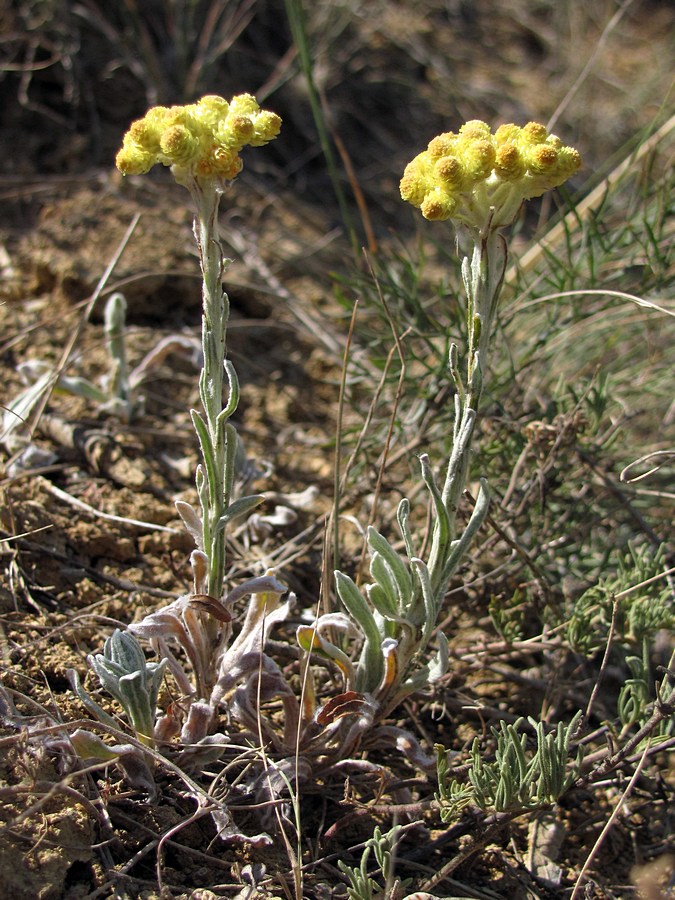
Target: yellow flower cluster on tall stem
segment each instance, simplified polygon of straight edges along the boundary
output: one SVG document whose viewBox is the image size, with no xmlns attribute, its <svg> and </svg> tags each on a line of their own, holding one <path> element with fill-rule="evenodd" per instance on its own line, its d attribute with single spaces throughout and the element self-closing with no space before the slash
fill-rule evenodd
<svg viewBox="0 0 675 900">
<path fill-rule="evenodd" d="M 180 106 L 151 108 L 142 119 L 133 122 L 124 138 L 123 145 L 116 158 L 116 165 L 123 174 L 131 175 L 146 174 L 156 163 L 170 166 L 177 181 L 187 185 L 191 178 L 203 183 L 213 180 L 225 181 L 234 179 L 244 166 L 239 153 L 246 146 L 262 146 L 276 137 L 280 132 L 281 120 L 275 113 L 261 109 L 252 94 L 241 94 L 228 101 L 218 95 L 207 95 L 196 103 Z"/>
<path fill-rule="evenodd" d="M 233 364 L 227 358 L 226 345 L 229 299 L 221 284 L 228 264 L 219 241 L 218 213 L 221 194 L 242 169 L 241 151 L 247 146 L 258 147 L 278 136 L 282 120 L 275 113 L 261 109 L 253 95 L 241 94 L 228 101 L 216 95 L 205 96 L 195 104 L 169 107 L 154 107 L 129 127 L 115 163 L 124 175 L 146 174 L 156 163 L 169 167 L 176 181 L 190 191 L 196 210 L 194 231 L 199 250 L 203 281 L 202 292 L 203 307 L 202 328 L 203 365 L 198 382 L 202 411 L 191 410 L 203 460 L 197 469 L 196 481 L 201 510 L 197 512 L 184 502 L 176 505 L 198 548 L 192 556 L 195 595 L 205 595 L 221 603 L 224 593 L 225 557 L 225 528 L 230 517 L 235 514 L 231 504 L 238 434 L 229 420 L 237 409 L 240 389 Z M 208 635 L 214 652 L 229 636 L 228 617 L 204 613 L 204 633 Z M 255 496 L 236 500 L 238 513 L 254 508 L 262 498 Z M 201 684 L 205 694 L 213 685 Z"/>
<path fill-rule="evenodd" d="M 501 125 L 494 134 L 485 122 L 474 120 L 463 125 L 455 135 L 452 131 L 432 138 L 426 150 L 416 156 L 406 167 L 400 186 L 402 198 L 420 209 L 425 218 L 436 221 L 451 219 L 480 231 L 485 229 L 487 213 L 491 218 L 490 228 L 499 228 L 511 223 L 523 201 L 541 195 L 547 190 L 559 186 L 578 170 L 581 164 L 580 154 L 574 149 L 563 145 L 558 137 L 549 134 L 542 124 L 531 122 L 522 127 L 512 124 Z"/>
<path fill-rule="evenodd" d="M 372 582 L 361 589 L 347 574 L 336 572 L 336 589 L 345 607 L 361 627 L 364 639 L 350 688 L 362 692 L 364 711 L 354 730 L 385 718 L 413 690 L 446 673 L 449 664 L 447 638 L 435 627 L 451 580 L 466 556 L 488 512 L 489 497 L 487 481 L 481 478 L 469 521 L 463 524 L 457 514 L 469 476 L 474 430 L 486 372 L 488 351 L 507 261 L 507 244 L 501 229 L 512 223 L 523 201 L 561 184 L 581 167 L 580 155 L 538 124 L 500 126 L 495 133 L 482 121 L 469 121 L 458 130 L 437 136 L 407 165 L 400 184 L 401 197 L 420 210 L 428 221 L 451 220 L 456 225 L 462 254 L 462 276 L 466 297 L 466 369 L 460 373 L 458 345 L 451 344 L 447 372 L 455 388 L 452 448 L 441 480 L 437 480 L 427 455 L 420 457 L 422 478 L 429 492 L 433 522 L 431 544 L 423 559 L 416 551 L 414 537 L 408 526 L 410 503 L 404 497 L 396 515 L 406 551 L 406 559 L 372 526 L 368 531 Z M 437 657 L 427 667 L 418 664 L 435 630 L 439 647 Z M 335 659 L 337 654 L 323 642 L 320 649 Z M 316 630 L 333 622 L 327 617 L 321 617 Z"/>
<path fill-rule="evenodd" d="M 565 145 L 542 124 L 531 122 L 522 127 L 512 124 L 502 124 L 493 134 L 489 125 L 480 120 L 472 120 L 461 126 L 457 133 L 449 132 L 438 135 L 406 167 L 400 183 L 401 197 L 421 210 L 423 216 L 430 221 L 452 220 L 462 234 L 467 234 L 474 247 L 471 263 L 466 260 L 463 268 L 464 282 L 468 297 L 468 379 L 470 392 L 481 356 L 483 369 L 507 257 L 506 243 L 499 230 L 513 222 L 522 203 L 564 183 L 581 167 L 581 157 L 577 150 Z"/>
</svg>

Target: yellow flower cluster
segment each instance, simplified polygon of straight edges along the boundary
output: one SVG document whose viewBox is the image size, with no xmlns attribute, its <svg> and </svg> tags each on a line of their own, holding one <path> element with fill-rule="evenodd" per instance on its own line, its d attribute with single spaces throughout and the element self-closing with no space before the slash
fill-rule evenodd
<svg viewBox="0 0 675 900">
<path fill-rule="evenodd" d="M 190 177 L 199 181 L 234 179 L 244 166 L 239 153 L 245 145 L 262 146 L 278 136 L 281 125 L 281 118 L 273 112 L 261 110 L 255 98 L 247 93 L 235 97 L 229 102 L 217 95 L 206 96 L 193 105 L 151 108 L 142 119 L 133 122 L 124 138 L 123 145 L 116 158 L 117 168 L 124 174 L 145 174 L 157 163 L 172 167 L 172 171 L 178 181 L 184 184 Z"/>
<path fill-rule="evenodd" d="M 511 124 L 501 125 L 493 135 L 490 126 L 479 120 L 472 120 L 463 125 L 457 134 L 450 132 L 435 137 L 425 150 L 408 164 L 400 184 L 401 197 L 421 210 L 428 220 L 445 220 L 451 218 L 479 229 L 489 220 L 493 229 L 511 222 L 523 200 L 538 196 L 563 183 L 581 167 L 581 157 L 575 149 L 563 145 L 558 137 L 549 135 L 544 125 L 532 122 L 522 127 Z"/>
</svg>

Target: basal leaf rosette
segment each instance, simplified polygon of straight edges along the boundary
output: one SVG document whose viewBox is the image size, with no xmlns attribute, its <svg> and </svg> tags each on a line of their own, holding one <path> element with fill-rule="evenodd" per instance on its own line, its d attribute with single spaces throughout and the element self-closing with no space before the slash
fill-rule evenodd
<svg viewBox="0 0 675 900">
<path fill-rule="evenodd" d="M 524 200 L 539 196 L 546 191 L 562 184 L 581 167 L 581 158 L 577 150 L 564 144 L 557 136 L 548 133 L 546 127 L 533 121 L 522 127 L 512 124 L 500 125 L 494 134 L 484 121 L 472 120 L 463 125 L 457 134 L 452 132 L 444 133 L 432 139 L 427 148 L 408 164 L 400 184 L 401 197 L 421 210 L 424 217 L 433 221 L 452 219 L 477 231 L 500 228 L 511 223 Z"/>
<path fill-rule="evenodd" d="M 217 95 L 205 96 L 195 104 L 167 107 L 159 106 L 151 108 L 142 119 L 133 122 L 123 140 L 123 145 L 116 158 L 116 166 L 124 175 L 145 174 L 158 163 L 171 167 L 172 173 L 178 182 L 187 186 L 193 181 L 222 183 L 234 179 L 244 167 L 239 152 L 246 146 L 262 146 L 276 137 L 281 129 L 281 119 L 276 113 L 261 109 L 253 95 L 241 94 L 228 101 Z"/>
</svg>

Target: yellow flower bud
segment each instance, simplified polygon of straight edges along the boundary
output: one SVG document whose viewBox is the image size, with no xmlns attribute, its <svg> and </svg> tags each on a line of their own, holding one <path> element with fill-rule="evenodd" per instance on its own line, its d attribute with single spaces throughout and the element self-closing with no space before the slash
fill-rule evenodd
<svg viewBox="0 0 675 900">
<path fill-rule="evenodd" d="M 530 122 L 521 129 L 521 139 L 523 143 L 533 145 L 544 143 L 549 135 L 544 125 L 534 122 Z"/>
<path fill-rule="evenodd" d="M 145 116 L 144 118 L 133 122 L 129 128 L 127 135 L 137 146 L 151 153 L 158 153 L 160 145 L 161 128 L 156 122 L 150 121 Z"/>
<path fill-rule="evenodd" d="M 156 154 L 147 151 L 130 141 L 126 141 L 116 157 L 116 166 L 121 173 L 125 175 L 135 175 L 146 174 L 157 161 Z"/>
<path fill-rule="evenodd" d="M 493 135 L 488 125 L 480 120 L 472 120 L 462 126 L 457 134 L 448 132 L 431 139 L 426 150 L 413 159 L 406 168 L 400 184 L 401 197 L 420 209 L 428 220 L 441 220 L 452 218 L 478 233 L 486 228 L 499 229 L 512 222 L 522 201 L 539 195 L 561 184 L 581 166 L 581 160 L 576 150 L 564 146 L 557 136 L 548 134 L 544 125 L 531 121 L 523 129 L 513 124 L 502 124 Z"/>
<path fill-rule="evenodd" d="M 503 124 L 498 127 L 495 133 L 495 141 L 498 147 L 504 144 L 514 142 L 519 138 L 521 130 L 517 125 L 509 123 L 511 124 Z"/>
<path fill-rule="evenodd" d="M 202 178 L 215 178 L 231 180 L 237 176 L 243 167 L 243 163 L 236 151 L 214 145 L 209 152 L 201 157 L 195 166 L 195 174 Z"/>
<path fill-rule="evenodd" d="M 254 96 L 245 94 L 234 96 L 230 104 L 230 114 L 238 116 L 243 115 L 248 116 L 252 116 L 261 110 Z"/>
<path fill-rule="evenodd" d="M 172 125 L 163 132 L 160 143 L 162 152 L 166 155 L 171 163 L 181 166 L 186 166 L 195 161 L 199 155 L 200 143 L 197 137 L 184 125 Z"/>
<path fill-rule="evenodd" d="M 456 134 L 449 132 L 440 135 L 434 138 L 429 142 L 427 150 L 431 158 L 435 159 L 452 154 L 456 144 Z"/>
<path fill-rule="evenodd" d="M 230 114 L 225 122 L 234 142 L 241 147 L 248 143 L 249 139 L 254 136 L 255 130 L 254 124 L 250 116 L 246 115 L 234 115 Z"/>
<path fill-rule="evenodd" d="M 581 168 L 582 160 L 578 151 L 572 147 L 562 146 L 557 152 L 558 159 L 557 170 L 557 174 L 560 180 L 557 184 L 561 184 L 574 174 Z"/>
<path fill-rule="evenodd" d="M 228 114 L 230 109 L 230 104 L 223 98 L 217 95 L 206 95 L 199 100 L 195 107 L 194 115 L 197 120 L 203 123 L 214 131 L 220 121 L 224 121 Z"/>
<path fill-rule="evenodd" d="M 543 144 L 533 148 L 526 156 L 529 171 L 535 174 L 545 174 L 554 171 L 556 167 L 558 158 L 558 153 L 553 147 Z"/>
<path fill-rule="evenodd" d="M 218 95 L 207 95 L 196 103 L 180 106 L 151 108 L 144 118 L 132 123 L 117 157 L 118 168 L 125 174 L 143 174 L 159 162 L 170 166 L 178 182 L 189 187 L 193 178 L 226 180 L 236 177 L 243 165 L 238 153 L 246 145 L 261 146 L 278 136 L 281 126 L 281 118 L 274 113 L 261 110 L 255 98 L 249 94 L 235 96 L 230 103 Z"/>
<path fill-rule="evenodd" d="M 455 156 L 444 156 L 437 160 L 433 170 L 435 177 L 443 182 L 448 189 L 456 188 L 459 189 L 465 180 L 465 169 L 461 161 Z"/>
<path fill-rule="evenodd" d="M 441 221 L 449 219 L 457 207 L 457 200 L 438 187 L 426 195 L 421 205 L 421 211 L 424 217 L 431 221 Z"/>
<path fill-rule="evenodd" d="M 149 109 L 144 118 L 150 124 L 161 125 L 165 122 L 167 115 L 171 112 L 170 108 L 163 106 L 156 106 Z"/>
<path fill-rule="evenodd" d="M 219 177 L 230 180 L 234 179 L 241 171 L 243 167 L 243 162 L 241 158 L 238 154 L 230 154 L 223 151 L 217 150 L 214 155 L 215 171 Z"/>
<path fill-rule="evenodd" d="M 514 181 L 520 179 L 526 172 L 526 164 L 518 148 L 514 143 L 502 143 L 497 149 L 494 167 L 497 174 L 503 181 Z"/>
<path fill-rule="evenodd" d="M 276 114 L 270 111 L 262 110 L 254 116 L 254 128 L 255 132 L 254 136 L 250 141 L 251 146 L 262 146 L 277 137 L 280 131 L 282 122 L 281 118 Z"/>
<path fill-rule="evenodd" d="M 425 179 L 421 178 L 417 166 L 410 162 L 406 169 L 400 183 L 400 191 L 402 199 L 410 203 L 416 207 L 420 207 L 428 190 L 428 187 Z"/>
<path fill-rule="evenodd" d="M 495 148 L 491 140 L 485 139 L 473 139 L 465 148 L 462 155 L 462 160 L 468 177 L 475 182 L 487 178 L 490 174 L 494 165 L 496 154 Z"/>
<path fill-rule="evenodd" d="M 489 125 L 481 120 L 471 120 L 460 127 L 459 134 L 463 141 L 470 141 L 488 138 L 492 137 Z"/>
</svg>

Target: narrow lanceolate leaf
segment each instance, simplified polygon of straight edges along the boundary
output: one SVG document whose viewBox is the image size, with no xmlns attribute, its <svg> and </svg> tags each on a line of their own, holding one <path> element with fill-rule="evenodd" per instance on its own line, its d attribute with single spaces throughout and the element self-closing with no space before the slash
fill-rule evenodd
<svg viewBox="0 0 675 900">
<path fill-rule="evenodd" d="M 75 376 L 65 376 L 61 375 L 57 383 L 57 387 L 73 395 L 92 400 L 97 403 L 104 403 L 108 398 L 106 394 L 86 379 Z"/>
<path fill-rule="evenodd" d="M 394 575 L 391 568 L 381 554 L 375 552 L 371 558 L 370 568 L 371 574 L 377 584 L 372 587 L 379 586 L 387 599 L 386 604 L 390 609 L 393 615 L 398 615 L 401 607 L 400 595 Z"/>
<path fill-rule="evenodd" d="M 426 565 L 421 559 L 413 558 L 410 563 L 414 568 L 420 584 L 421 588 L 423 603 L 423 616 L 424 626 L 422 636 L 420 643 L 422 647 L 426 646 L 436 623 L 437 613 L 437 603 L 433 592 L 429 570 Z M 420 618 L 419 611 L 411 611 L 416 619 Z"/>
<path fill-rule="evenodd" d="M 397 522 L 406 547 L 406 552 L 409 559 L 411 559 L 416 555 L 414 549 L 412 534 L 409 523 L 410 509 L 410 503 L 407 498 L 403 498 L 400 502 L 397 511 Z"/>
<path fill-rule="evenodd" d="M 397 604 L 396 599 L 378 583 L 366 585 L 366 591 L 368 599 L 375 610 L 386 619 L 393 620 L 397 619 Z"/>
<path fill-rule="evenodd" d="M 24 390 L 6 407 L 3 418 L 3 428 L 2 439 L 6 440 L 8 436 L 14 432 L 20 432 L 25 427 L 34 409 L 42 399 L 45 391 L 49 390 L 55 378 L 54 372 L 47 370 L 32 384 Z"/>
<path fill-rule="evenodd" d="M 407 566 L 399 554 L 394 550 L 386 539 L 371 526 L 368 530 L 368 542 L 373 551 L 379 553 L 387 563 L 393 573 L 398 589 L 402 612 L 409 603 L 412 595 L 412 579 Z"/>
<path fill-rule="evenodd" d="M 429 561 L 429 567 L 433 579 L 443 566 L 451 538 L 451 524 L 449 516 L 433 474 L 428 456 L 424 453 L 420 458 L 422 477 L 430 494 L 435 512 L 433 538 L 432 546 Z"/>
<path fill-rule="evenodd" d="M 136 672 L 130 675 L 124 676 L 119 680 L 119 690 L 123 705 L 141 742 L 153 746 L 153 739 L 154 709 L 150 709 L 150 699 L 142 672 Z"/>
<path fill-rule="evenodd" d="M 483 523 L 487 515 L 489 504 L 489 493 L 486 479 L 481 479 L 479 491 L 475 506 L 470 519 L 461 537 L 458 541 L 453 542 L 453 549 L 444 566 L 441 584 L 445 585 L 454 573 L 468 549 L 475 535 Z"/>
<path fill-rule="evenodd" d="M 449 666 L 449 646 L 448 641 L 444 633 L 439 630 L 437 634 L 438 646 L 438 652 L 435 658 L 429 664 L 429 682 L 433 683 L 441 678 L 447 673 Z"/>
<path fill-rule="evenodd" d="M 77 672 L 73 669 L 68 669 L 66 673 L 69 679 L 72 689 L 88 711 L 97 719 L 104 724 L 115 729 L 119 727 L 117 722 L 94 701 L 82 687 Z"/>
<path fill-rule="evenodd" d="M 215 487 L 218 482 L 214 466 L 214 451 L 212 445 L 211 438 L 208 426 L 199 412 L 194 409 L 190 411 L 193 424 L 199 440 L 202 457 L 206 468 L 206 477 L 209 488 L 210 496 L 215 496 Z"/>
<path fill-rule="evenodd" d="M 70 743 L 80 759 L 96 759 L 108 762 L 115 760 L 125 753 L 133 753 L 135 748 L 131 745 L 106 745 L 101 738 L 83 729 L 78 729 L 70 735 Z"/>
<path fill-rule="evenodd" d="M 125 674 L 143 671 L 146 665 L 146 660 L 141 646 L 134 636 L 129 632 L 116 629 L 110 637 L 106 639 L 104 646 L 104 657 L 121 668 Z"/>
<path fill-rule="evenodd" d="M 203 540 L 203 527 L 201 518 L 194 508 L 188 502 L 177 500 L 175 504 L 177 510 L 182 519 L 186 529 L 193 539 L 196 545 L 200 550 L 204 551 Z"/>
<path fill-rule="evenodd" d="M 224 471 L 225 475 L 224 488 L 225 497 L 228 504 L 232 491 L 236 467 L 236 457 L 238 442 L 238 438 L 236 430 L 231 423 L 223 418 L 219 420 L 218 430 L 220 435 L 220 428 L 222 423 L 222 439 L 225 443 L 225 452 Z"/>
<path fill-rule="evenodd" d="M 349 659 L 345 653 L 329 641 L 313 626 L 301 625 L 296 629 L 296 638 L 301 648 L 307 652 L 313 652 L 334 662 L 345 676 L 347 687 L 351 687 L 353 679 L 353 668 Z"/>
<path fill-rule="evenodd" d="M 225 420 L 230 418 L 236 410 L 239 402 L 239 384 L 237 375 L 234 367 L 232 363 L 229 359 L 224 359 L 224 366 L 225 371 L 228 381 L 228 397 L 226 407 L 218 414 L 218 420 L 224 419 Z"/>
<path fill-rule="evenodd" d="M 337 569 L 335 575 L 337 591 L 340 598 L 346 608 L 355 621 L 359 624 L 366 637 L 379 642 L 380 634 L 373 616 L 362 594 L 352 579 Z"/>
<path fill-rule="evenodd" d="M 231 503 L 226 511 L 220 518 L 218 523 L 217 530 L 219 533 L 230 522 L 238 518 L 242 518 L 248 515 L 262 503 L 265 498 L 264 495 L 249 495 L 244 497 L 241 497 Z"/>
<path fill-rule="evenodd" d="M 513 725 L 507 725 L 507 731 L 508 739 L 510 739 L 514 755 L 517 762 L 518 770 L 518 774 L 521 782 L 526 778 L 527 772 L 527 763 L 524 746 L 526 739 L 526 735 L 519 736 L 517 728 Z"/>
<path fill-rule="evenodd" d="M 358 664 L 356 679 L 358 690 L 373 690 L 380 682 L 383 674 L 384 664 L 380 646 L 382 638 L 374 617 L 365 599 L 356 585 L 350 577 L 339 571 L 335 571 L 336 586 L 338 594 L 345 607 L 364 632 L 365 638 L 365 646 Z"/>
</svg>

